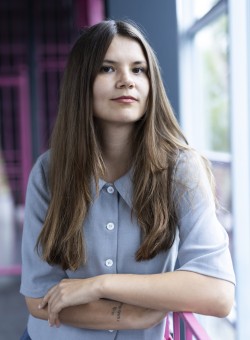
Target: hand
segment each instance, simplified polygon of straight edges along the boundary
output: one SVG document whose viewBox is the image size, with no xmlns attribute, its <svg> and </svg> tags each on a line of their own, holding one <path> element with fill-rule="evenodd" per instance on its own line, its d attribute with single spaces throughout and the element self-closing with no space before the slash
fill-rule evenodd
<svg viewBox="0 0 250 340">
<path fill-rule="evenodd" d="M 39 306 L 39 309 L 41 309 L 48 305 L 48 320 L 50 327 L 55 325 L 58 327 L 60 326 L 59 315 L 60 312 L 63 308 L 76 305 L 85 304 L 94 301 L 99 300 L 96 287 L 96 278 L 89 278 L 87 279 L 64 279 L 58 284 L 54 286 L 47 292 Z"/>
</svg>

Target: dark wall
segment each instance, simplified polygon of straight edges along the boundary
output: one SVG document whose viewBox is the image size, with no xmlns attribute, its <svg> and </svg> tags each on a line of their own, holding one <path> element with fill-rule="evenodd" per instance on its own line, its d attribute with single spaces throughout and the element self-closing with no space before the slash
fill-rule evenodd
<svg viewBox="0 0 250 340">
<path fill-rule="evenodd" d="M 159 61 L 166 90 L 176 114 L 178 117 L 179 109 L 178 82 L 178 65 L 177 42 L 177 30 L 176 7 L 175 0 L 159 0 L 155 1 L 149 0 L 106 0 L 106 14 L 107 18 L 116 19 L 132 19 L 144 29 L 151 45 L 155 51 Z"/>
</svg>

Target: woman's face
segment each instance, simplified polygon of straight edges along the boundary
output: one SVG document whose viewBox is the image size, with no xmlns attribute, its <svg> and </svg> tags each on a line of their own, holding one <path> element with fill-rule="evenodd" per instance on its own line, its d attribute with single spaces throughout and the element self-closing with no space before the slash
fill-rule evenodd
<svg viewBox="0 0 250 340">
<path fill-rule="evenodd" d="M 147 103 L 150 85 L 147 73 L 148 67 L 146 59 L 142 49 L 139 43 L 132 39 L 124 37 L 118 35 L 114 37 L 108 49 L 103 61 L 102 66 L 94 82 L 93 89 L 93 103 L 94 115 L 99 122 L 114 124 L 130 124 L 139 120 L 145 113 L 147 107 Z"/>
</svg>

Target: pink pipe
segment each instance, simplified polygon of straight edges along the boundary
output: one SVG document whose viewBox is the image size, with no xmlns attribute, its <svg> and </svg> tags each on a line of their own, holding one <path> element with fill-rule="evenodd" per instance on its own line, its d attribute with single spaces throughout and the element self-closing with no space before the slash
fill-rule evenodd
<svg viewBox="0 0 250 340">
<path fill-rule="evenodd" d="M 101 0 L 89 0 L 87 1 L 88 5 L 88 23 L 90 26 L 95 24 L 103 20 L 104 16 L 104 12 L 103 1 Z"/>
<path fill-rule="evenodd" d="M 13 266 L 4 267 L 0 267 L 0 277 L 3 276 L 8 276 L 12 275 L 10 276 L 20 275 L 21 273 L 21 265 L 11 265 Z"/>
<path fill-rule="evenodd" d="M 173 313 L 173 322 L 174 336 L 174 340 L 180 340 L 180 317 L 179 313 Z"/>
<path fill-rule="evenodd" d="M 22 202 L 24 203 L 25 199 L 26 187 L 28 182 L 28 178 L 31 168 L 32 164 L 31 157 L 31 137 L 30 133 L 31 129 L 30 122 L 29 98 L 29 88 L 26 70 L 23 70 L 22 74 L 20 74 L 19 79 L 20 90 L 19 94 L 20 116 L 20 128 L 21 150 L 21 155 L 22 163 L 21 161 L 22 171 Z"/>
<path fill-rule="evenodd" d="M 192 313 L 182 312 L 178 313 L 174 312 L 173 314 L 174 328 L 174 340 L 180 340 L 180 318 L 184 321 L 185 329 L 186 332 L 185 337 L 186 340 L 192 340 L 192 337 L 195 336 L 197 340 L 211 340 L 210 338 L 198 321 L 194 316 Z"/>
</svg>

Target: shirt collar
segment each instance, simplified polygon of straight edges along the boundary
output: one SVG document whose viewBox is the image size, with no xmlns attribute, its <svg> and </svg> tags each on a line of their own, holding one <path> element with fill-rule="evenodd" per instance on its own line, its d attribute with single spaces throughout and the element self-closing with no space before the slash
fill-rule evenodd
<svg viewBox="0 0 250 340">
<path fill-rule="evenodd" d="M 97 195 L 95 182 L 93 178 L 92 177 L 91 184 L 91 194 L 93 199 L 95 199 Z M 103 181 L 105 180 L 99 179 L 98 182 L 98 194 L 106 184 L 108 182 Z"/>
<path fill-rule="evenodd" d="M 113 185 L 127 204 L 132 209 L 133 186 L 132 182 L 132 170 L 129 170 L 127 173 L 118 179 L 112 184 L 105 181 L 99 178 L 98 185 L 99 192 L 104 188 L 102 187 L 109 185 Z M 92 196 L 94 199 L 97 195 L 96 194 L 96 188 L 94 180 L 92 180 L 91 183 L 91 190 Z"/>
<path fill-rule="evenodd" d="M 132 209 L 133 191 L 133 184 L 132 179 L 133 177 L 132 170 L 129 170 L 126 174 L 114 182 L 114 185 L 117 190 L 121 196 L 131 209 Z"/>
</svg>

